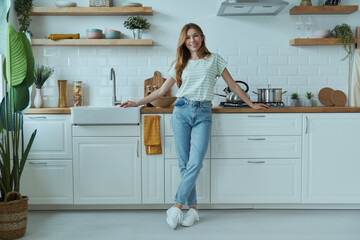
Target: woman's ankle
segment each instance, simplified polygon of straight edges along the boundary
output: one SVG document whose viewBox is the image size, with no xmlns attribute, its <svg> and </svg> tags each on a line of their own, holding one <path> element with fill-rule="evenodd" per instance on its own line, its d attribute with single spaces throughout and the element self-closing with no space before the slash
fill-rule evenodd
<svg viewBox="0 0 360 240">
<path fill-rule="evenodd" d="M 195 206 L 189 206 L 189 210 L 191 208 L 197 211 L 197 207 Z"/>
<path fill-rule="evenodd" d="M 182 205 L 181 205 L 177 203 L 175 203 L 175 207 L 180 208 L 178 209 L 182 209 Z"/>
</svg>

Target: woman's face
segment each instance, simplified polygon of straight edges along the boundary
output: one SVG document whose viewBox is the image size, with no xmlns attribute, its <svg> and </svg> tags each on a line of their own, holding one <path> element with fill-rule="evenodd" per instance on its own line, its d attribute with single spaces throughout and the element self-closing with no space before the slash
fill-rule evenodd
<svg viewBox="0 0 360 240">
<path fill-rule="evenodd" d="M 195 29 L 192 28 L 188 30 L 187 33 L 186 37 L 185 42 L 186 47 L 188 48 L 190 52 L 197 52 L 200 48 L 202 44 L 203 40 L 203 39 L 200 33 L 195 30 Z"/>
</svg>

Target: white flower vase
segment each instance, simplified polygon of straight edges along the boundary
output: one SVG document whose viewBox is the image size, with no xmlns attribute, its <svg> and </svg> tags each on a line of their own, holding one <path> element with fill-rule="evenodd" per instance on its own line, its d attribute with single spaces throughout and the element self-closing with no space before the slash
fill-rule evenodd
<svg viewBox="0 0 360 240">
<path fill-rule="evenodd" d="M 41 94 L 41 89 L 37 88 L 36 87 L 36 91 L 34 99 L 34 104 L 35 108 L 42 108 L 43 106 L 43 102 L 44 104 L 43 98 Z"/>
</svg>

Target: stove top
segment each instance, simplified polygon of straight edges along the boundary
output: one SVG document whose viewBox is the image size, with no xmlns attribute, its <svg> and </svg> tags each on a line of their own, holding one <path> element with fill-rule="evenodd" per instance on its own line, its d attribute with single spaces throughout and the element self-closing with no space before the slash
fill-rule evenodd
<svg viewBox="0 0 360 240">
<path fill-rule="evenodd" d="M 230 108 L 249 108 L 249 107 L 246 103 L 242 102 L 237 103 L 233 102 L 221 102 L 219 106 L 221 107 Z M 265 104 L 273 108 L 277 108 L 286 107 L 284 103 L 285 102 L 267 102 L 262 104 Z M 255 103 L 261 103 L 263 102 L 252 102 Z"/>
</svg>

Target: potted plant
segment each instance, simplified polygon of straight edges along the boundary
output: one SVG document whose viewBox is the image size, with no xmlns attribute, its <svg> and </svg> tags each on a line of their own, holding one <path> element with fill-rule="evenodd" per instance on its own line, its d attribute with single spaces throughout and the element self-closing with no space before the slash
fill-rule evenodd
<svg viewBox="0 0 360 240">
<path fill-rule="evenodd" d="M 313 103 L 312 105 L 312 99 L 314 96 L 315 95 L 311 92 L 306 92 L 305 97 L 306 97 L 305 102 L 305 106 L 308 107 L 312 107 Z"/>
<path fill-rule="evenodd" d="M 33 4 L 33 0 L 15 0 L 14 4 L 14 8 L 19 22 L 20 27 L 19 31 L 28 32 L 32 37 L 32 34 L 28 29 L 30 25 L 31 20 L 30 15 L 30 8 L 31 8 Z"/>
<path fill-rule="evenodd" d="M 43 99 L 41 93 L 41 89 L 46 80 L 53 74 L 54 70 L 54 68 L 53 67 L 41 65 L 41 67 L 38 63 L 35 67 L 34 72 L 34 78 L 35 76 L 34 82 L 36 86 L 36 92 L 34 100 L 34 106 L 37 108 L 41 108 L 43 105 Z"/>
<path fill-rule="evenodd" d="M 124 22 L 124 27 L 127 29 L 133 30 L 133 33 L 134 39 L 141 39 L 142 31 L 143 30 L 151 29 L 150 28 L 151 24 L 145 18 L 141 16 L 129 16 Z"/>
<path fill-rule="evenodd" d="M 1 195 L 0 202 L 0 218 L 1 226 L 10 226 L 0 228 L 0 239 L 14 239 L 23 236 L 25 233 L 27 222 L 27 214 L 28 198 L 20 195 L 20 181 L 28 155 L 36 134 L 36 130 L 33 132 L 27 145 L 24 144 L 23 127 L 23 112 L 29 104 L 29 87 L 33 84 L 34 78 L 34 58 L 30 41 L 23 32 L 17 32 L 11 24 L 7 24 L 6 35 L 6 55 L 3 66 L 5 82 L 5 96 L 2 100 L 0 107 L 1 125 L 2 136 L 0 140 L 0 191 Z"/>
<path fill-rule="evenodd" d="M 349 25 L 347 24 L 343 24 L 341 25 L 336 25 L 332 31 L 331 32 L 332 36 L 337 37 L 335 38 L 340 38 L 341 43 L 347 54 L 343 59 L 340 59 L 343 61 L 350 57 L 352 57 L 353 51 L 352 46 L 352 42 L 354 35 Z"/>
<path fill-rule="evenodd" d="M 290 105 L 294 107 L 298 107 L 299 106 L 299 102 L 298 93 L 292 93 L 290 103 Z"/>
<path fill-rule="evenodd" d="M 312 4 L 311 0 L 301 0 L 300 6 L 312 6 Z"/>
</svg>

